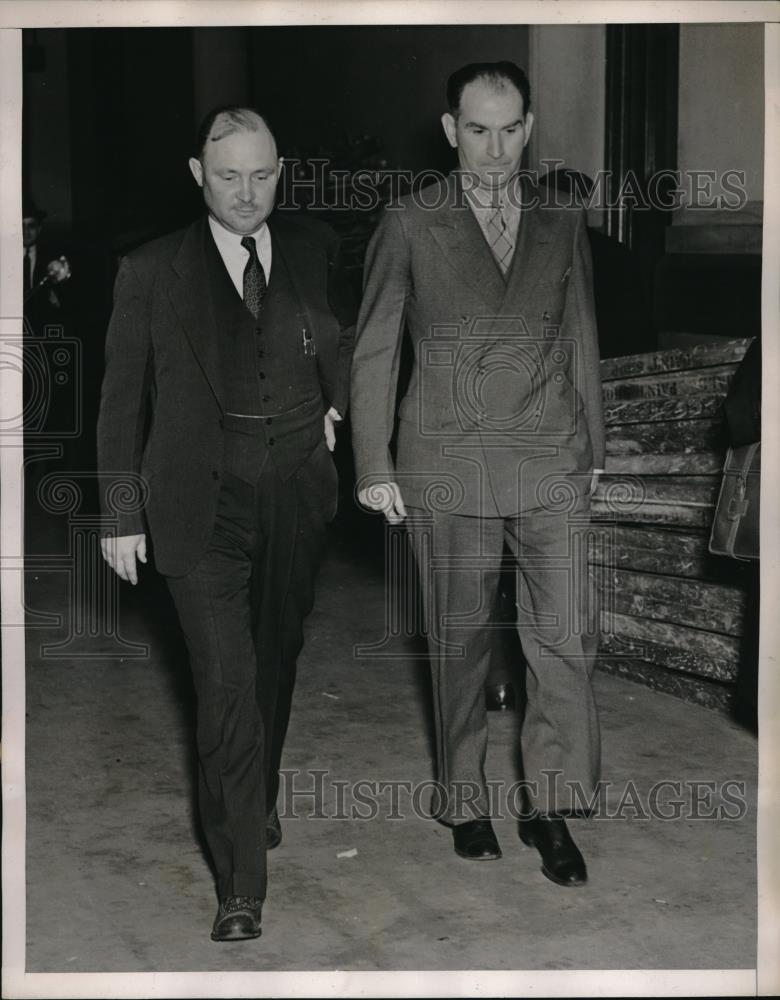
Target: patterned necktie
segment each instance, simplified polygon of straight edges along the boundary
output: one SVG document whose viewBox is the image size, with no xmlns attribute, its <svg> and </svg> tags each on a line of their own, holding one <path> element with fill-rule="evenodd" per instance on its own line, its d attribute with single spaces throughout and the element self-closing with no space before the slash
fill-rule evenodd
<svg viewBox="0 0 780 1000">
<path fill-rule="evenodd" d="M 492 212 L 487 221 L 488 240 L 491 250 L 504 276 L 506 274 L 511 263 L 514 247 L 502 210 L 501 206 L 497 206 Z"/>
<path fill-rule="evenodd" d="M 243 237 L 240 244 L 248 251 L 249 257 L 243 273 L 243 300 L 255 319 L 258 317 L 267 288 L 266 278 L 258 257 L 255 237 Z"/>
</svg>

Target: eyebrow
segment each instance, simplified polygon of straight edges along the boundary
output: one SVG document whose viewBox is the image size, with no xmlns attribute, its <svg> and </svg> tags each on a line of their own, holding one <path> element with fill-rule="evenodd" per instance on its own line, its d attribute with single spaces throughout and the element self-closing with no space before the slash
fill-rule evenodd
<svg viewBox="0 0 780 1000">
<path fill-rule="evenodd" d="M 489 126 L 473 121 L 467 121 L 464 127 L 469 128 L 478 128 L 490 131 Z M 503 129 L 515 127 L 523 123 L 523 117 L 522 117 L 500 128 Z"/>
</svg>

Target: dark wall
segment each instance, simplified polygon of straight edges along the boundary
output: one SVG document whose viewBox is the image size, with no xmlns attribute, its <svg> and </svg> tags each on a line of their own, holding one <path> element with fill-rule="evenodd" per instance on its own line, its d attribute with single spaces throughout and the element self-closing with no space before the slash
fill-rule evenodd
<svg viewBox="0 0 780 1000">
<path fill-rule="evenodd" d="M 192 138 L 192 103 L 191 32 L 187 29 L 82 29 L 69 32 L 73 197 L 74 223 L 85 229 L 103 231 L 120 240 L 132 232 L 163 226 L 185 214 L 190 203 L 191 182 L 186 162 Z"/>
<path fill-rule="evenodd" d="M 67 126 L 53 131 L 47 146 L 33 145 L 38 154 L 25 164 L 26 180 L 34 196 L 44 202 L 60 163 L 64 179 L 57 194 L 75 229 L 90 236 L 103 233 L 120 246 L 181 223 L 198 208 L 198 196 L 187 167 L 200 94 L 230 92 L 231 99 L 251 101 L 269 110 L 283 147 L 294 147 L 308 154 L 342 145 L 345 139 L 367 134 L 378 138 L 389 167 L 448 169 L 454 161 L 440 128 L 446 78 L 452 70 L 465 62 L 508 58 L 527 65 L 528 29 L 524 26 L 353 27 L 349 26 L 224 29 L 157 28 L 40 30 L 25 37 L 51 56 L 25 75 L 26 114 L 39 136 L 53 117 L 52 95 L 59 95 L 59 124 L 67 113 Z M 219 46 L 219 33 L 224 33 L 226 46 Z"/>
<path fill-rule="evenodd" d="M 445 109 L 445 83 L 450 73 L 463 64 L 475 61 L 509 59 L 527 66 L 529 32 L 526 26 L 374 26 L 370 27 L 308 27 L 252 29 L 250 41 L 250 84 L 253 100 L 271 114 L 283 145 L 288 143 L 300 149 L 330 149 L 348 137 L 371 135 L 380 138 L 388 166 L 416 170 L 428 168 L 448 169 L 453 161 L 438 120 Z"/>
</svg>

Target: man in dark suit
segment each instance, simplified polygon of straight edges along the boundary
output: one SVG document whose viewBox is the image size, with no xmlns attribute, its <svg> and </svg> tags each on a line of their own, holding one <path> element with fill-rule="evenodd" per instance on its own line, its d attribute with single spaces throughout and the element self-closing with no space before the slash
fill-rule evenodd
<svg viewBox="0 0 780 1000">
<path fill-rule="evenodd" d="M 66 256 L 52 247 L 42 236 L 46 213 L 38 208 L 32 200 L 25 197 L 23 205 L 23 272 L 25 315 L 29 318 L 35 332 L 41 332 L 44 324 L 62 322 L 63 295 L 67 301 L 71 271 L 70 262 Z"/>
<path fill-rule="evenodd" d="M 590 259 L 583 212 L 539 206 L 538 191 L 519 176 L 522 153 L 532 129 L 529 82 L 517 65 L 505 63 L 469 65 L 453 74 L 448 85 L 449 110 L 441 119 L 448 141 L 458 152 L 460 170 L 387 211 L 370 244 L 353 364 L 351 396 L 353 439 L 360 501 L 395 524 L 405 521 L 419 567 L 431 659 L 438 767 L 434 815 L 452 826 L 456 853 L 470 859 L 495 859 L 502 854 L 490 821 L 491 806 L 485 776 L 487 724 L 483 689 L 491 652 L 490 618 L 495 602 L 503 543 L 513 552 L 518 568 L 518 629 L 528 664 L 527 707 L 521 735 L 527 798 L 520 827 L 520 838 L 540 849 L 544 873 L 558 884 L 577 885 L 586 880 L 586 866 L 563 817 L 580 813 L 597 785 L 600 752 L 599 729 L 591 682 L 598 628 L 588 619 L 586 538 L 590 499 L 605 448 Z M 390 455 L 400 342 L 406 326 L 416 356 L 408 390 L 400 405 L 396 457 Z"/>
<path fill-rule="evenodd" d="M 71 457 L 75 442 L 67 432 L 80 408 L 81 400 L 76 394 L 82 385 L 77 372 L 56 362 L 51 367 L 48 361 L 48 348 L 53 347 L 60 358 L 72 347 L 62 340 L 64 334 L 71 340 L 80 334 L 69 256 L 64 255 L 61 243 L 48 239 L 45 230 L 46 213 L 26 194 L 23 199 L 22 235 L 23 239 L 24 331 L 24 411 L 27 431 L 41 435 L 51 445 L 56 444 L 59 455 L 54 453 L 39 455 L 32 452 L 26 470 L 30 478 L 30 493 L 34 494 L 33 480 L 52 470 L 53 464 L 64 456 Z M 56 372 L 57 379 L 66 376 L 62 382 L 52 383 Z"/>
<path fill-rule="evenodd" d="M 103 539 L 103 555 L 122 578 L 137 583 L 137 559 L 147 562 L 147 526 L 153 544 L 155 561 L 172 594 L 189 651 L 198 704 L 199 807 L 203 826 L 215 867 L 220 905 L 211 935 L 216 941 L 252 938 L 261 934 L 261 909 L 266 890 L 266 851 L 282 838 L 275 805 L 280 757 L 287 725 L 304 618 L 312 608 L 314 579 L 326 525 L 337 509 L 337 477 L 331 456 L 335 424 L 345 415 L 354 326 L 348 291 L 340 276 L 335 235 L 319 222 L 271 215 L 281 166 L 274 138 L 262 116 L 249 108 L 231 107 L 212 112 L 204 121 L 190 169 L 203 194 L 208 214 L 189 227 L 145 245 L 122 260 L 116 283 L 114 312 L 108 329 L 97 451 L 108 511 L 111 491 L 127 472 L 141 474 L 146 494 L 142 513 L 119 513 L 116 537 Z M 145 419 L 147 403 L 151 408 L 148 434 Z"/>
</svg>

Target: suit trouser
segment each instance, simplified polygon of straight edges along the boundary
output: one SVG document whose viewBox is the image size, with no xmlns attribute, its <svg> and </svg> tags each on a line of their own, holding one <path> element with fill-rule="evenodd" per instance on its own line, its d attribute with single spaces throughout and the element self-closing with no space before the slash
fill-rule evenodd
<svg viewBox="0 0 780 1000">
<path fill-rule="evenodd" d="M 490 620 L 495 604 L 504 540 L 517 562 L 517 626 L 527 665 L 527 705 L 521 734 L 522 772 L 527 799 L 511 808 L 565 814 L 583 811 L 582 798 L 590 798 L 599 779 L 600 743 L 598 719 L 591 681 L 598 644 L 598 607 L 588 585 L 587 562 L 588 500 L 582 500 L 577 511 L 566 513 L 538 511 L 509 518 L 484 518 L 408 509 L 407 524 L 419 569 L 431 666 L 440 794 L 434 797 L 434 814 L 447 823 L 457 823 L 492 812 L 485 775 L 488 727 L 484 693 L 494 635 Z"/>
<path fill-rule="evenodd" d="M 325 536 L 326 517 L 309 466 L 322 467 L 323 456 L 316 454 L 296 474 L 283 483 L 269 459 L 255 485 L 227 473 L 223 474 L 213 535 L 207 549 L 193 570 L 184 577 L 167 578 L 188 648 L 197 699 L 197 746 L 199 762 L 199 808 L 202 824 L 216 870 L 218 895 L 266 896 L 266 822 L 278 792 L 280 758 L 288 724 L 296 670 L 296 658 L 303 645 L 303 621 L 313 606 L 314 582 Z"/>
</svg>

